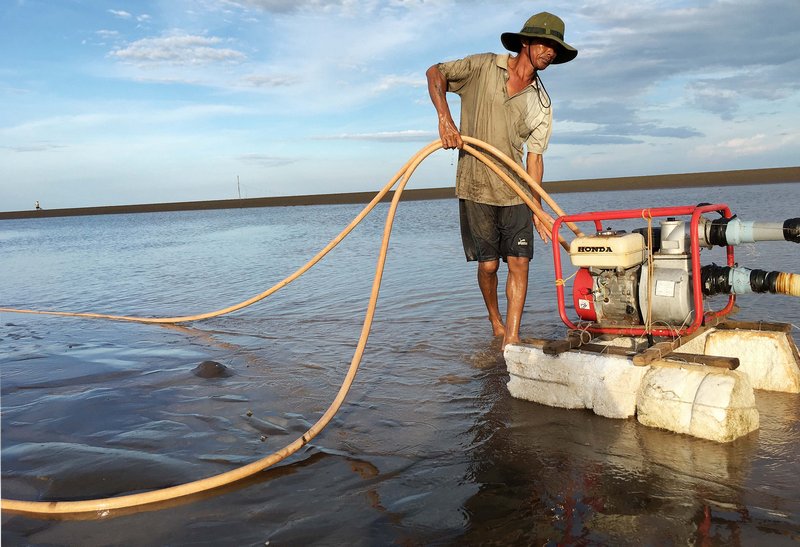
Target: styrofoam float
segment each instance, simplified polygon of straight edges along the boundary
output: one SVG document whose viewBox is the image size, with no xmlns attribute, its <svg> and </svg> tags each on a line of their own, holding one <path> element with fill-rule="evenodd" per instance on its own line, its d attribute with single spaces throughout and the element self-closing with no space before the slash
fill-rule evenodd
<svg viewBox="0 0 800 547">
<path fill-rule="evenodd" d="M 681 356 L 686 351 L 700 355 L 721 355 L 738 358 L 741 364 L 736 371 L 696 364 L 667 356 L 644 366 L 636 366 L 629 357 L 589 351 L 573 350 L 556 355 L 544 354 L 543 341 L 507 346 L 504 353 L 509 375 L 508 389 L 513 397 L 555 407 L 591 409 L 600 416 L 623 419 L 635 416 L 641 424 L 719 442 L 730 442 L 759 428 L 759 417 L 755 402 L 754 389 L 800 393 L 800 362 L 797 346 L 787 332 L 710 329 L 706 333 L 681 347 Z"/>
</svg>

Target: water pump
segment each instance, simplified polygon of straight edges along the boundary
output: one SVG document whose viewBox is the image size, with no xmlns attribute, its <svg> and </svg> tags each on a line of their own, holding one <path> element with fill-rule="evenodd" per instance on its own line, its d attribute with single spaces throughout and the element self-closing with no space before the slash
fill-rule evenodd
<svg viewBox="0 0 800 547">
<path fill-rule="evenodd" d="M 573 283 L 572 299 L 575 311 L 587 330 L 596 333 L 632 335 L 653 334 L 660 336 L 688 333 L 702 325 L 705 315 L 704 298 L 717 294 L 729 294 L 728 306 L 715 314 L 724 315 L 732 310 L 735 295 L 751 292 L 768 292 L 800 296 L 800 275 L 740 267 L 734 261 L 733 246 L 743 243 L 782 240 L 800 243 L 800 218 L 790 219 L 782 223 L 745 222 L 732 215 L 727 206 L 703 204 L 696 206 L 601 212 L 559 217 L 553 228 L 554 239 L 562 222 L 593 221 L 597 229 L 594 234 L 577 237 L 570 243 L 569 254 L 572 265 L 578 268 Z M 561 272 L 560 249 L 554 244 L 554 253 L 560 314 L 568 327 L 576 328 L 576 324 L 567 317 L 563 302 L 564 283 Z M 700 265 L 700 250 L 719 245 L 727 249 L 727 265 Z M 648 219 L 648 226 L 629 232 L 602 227 L 610 220 L 635 218 Z M 711 219 L 707 214 L 718 212 L 721 218 Z"/>
</svg>

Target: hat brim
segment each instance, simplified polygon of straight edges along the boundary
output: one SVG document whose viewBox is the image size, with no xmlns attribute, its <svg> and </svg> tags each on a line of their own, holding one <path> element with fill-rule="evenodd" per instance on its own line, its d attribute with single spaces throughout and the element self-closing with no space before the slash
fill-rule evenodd
<svg viewBox="0 0 800 547">
<path fill-rule="evenodd" d="M 521 38 L 533 38 L 550 41 L 553 44 L 557 52 L 556 59 L 550 64 L 562 64 L 570 61 L 576 58 L 578 51 L 573 47 L 559 39 L 553 36 L 537 34 L 537 35 L 507 32 L 501 35 L 501 42 L 506 49 L 515 53 L 519 53 L 522 47 Z"/>
</svg>

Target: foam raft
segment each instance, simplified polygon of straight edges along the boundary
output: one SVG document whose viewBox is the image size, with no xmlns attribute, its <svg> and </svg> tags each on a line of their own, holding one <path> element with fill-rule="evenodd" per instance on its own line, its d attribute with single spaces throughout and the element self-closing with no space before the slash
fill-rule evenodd
<svg viewBox="0 0 800 547">
<path fill-rule="evenodd" d="M 510 378 L 507 388 L 513 397 L 555 407 L 571 409 L 590 409 L 600 416 L 621 419 L 635 417 L 644 425 L 718 442 L 730 442 L 759 428 L 759 419 L 754 389 L 800 394 L 800 355 L 791 334 L 791 325 L 776 323 L 745 323 L 729 321 L 710 328 L 702 328 L 692 339 L 663 342 L 642 349 L 633 338 L 592 338 L 573 334 L 565 340 L 526 340 L 524 344 L 506 346 L 504 354 Z"/>
</svg>

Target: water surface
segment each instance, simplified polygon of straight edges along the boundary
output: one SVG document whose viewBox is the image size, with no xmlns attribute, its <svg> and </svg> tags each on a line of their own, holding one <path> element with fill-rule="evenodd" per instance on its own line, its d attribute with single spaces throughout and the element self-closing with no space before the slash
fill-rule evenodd
<svg viewBox="0 0 800 547">
<path fill-rule="evenodd" d="M 197 545 L 574 544 L 791 544 L 800 540 L 800 425 L 800 396 L 757 392 L 761 430 L 724 445 L 640 426 L 635 420 L 609 420 L 588 412 L 554 409 L 510 398 L 502 356 L 490 330 L 471 266 L 463 262 L 455 200 L 401 203 L 374 324 L 361 369 L 346 402 L 330 427 L 291 459 L 224 493 L 148 512 L 126 514 L 98 521 L 50 521 L 3 514 L 1 539 L 9 545 Z M 22 499 L 80 499 L 136 492 L 206 477 L 258 459 L 293 440 L 320 416 L 334 396 L 355 349 L 367 304 L 386 208 L 383 204 L 344 243 L 301 279 L 266 300 L 230 315 L 177 327 L 3 313 L 0 317 L 3 497 Z M 0 305 L 15 307 L 158 316 L 200 313 L 231 305 L 265 290 L 306 262 L 356 215 L 361 206 L 339 205 L 18 220 L 0 222 Z M 798 184 L 555 195 L 567 212 L 717 202 L 727 203 L 742 219 L 777 220 L 798 216 Z M 550 249 L 538 244 L 523 322 L 523 337 L 561 337 L 565 333 L 557 315 Z M 737 261 L 751 268 L 800 272 L 798 245 L 783 242 L 740 246 Z M 776 295 L 741 296 L 739 319 L 800 323 L 800 302 Z M 224 378 L 200 378 L 191 371 L 205 359 L 224 363 L 233 374 Z M 704 254 L 704 263 L 725 261 L 717 251 Z"/>
</svg>

